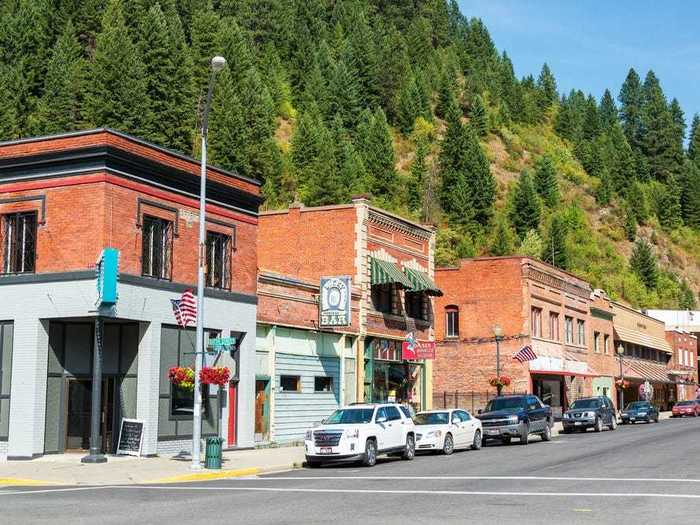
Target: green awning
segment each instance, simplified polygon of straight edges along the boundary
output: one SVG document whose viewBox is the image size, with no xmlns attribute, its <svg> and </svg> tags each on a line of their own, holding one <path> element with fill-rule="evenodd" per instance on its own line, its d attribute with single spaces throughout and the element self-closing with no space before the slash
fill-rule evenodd
<svg viewBox="0 0 700 525">
<path fill-rule="evenodd" d="M 413 284 L 401 270 L 395 264 L 385 261 L 379 260 L 373 257 L 370 257 L 371 279 L 371 285 L 388 284 L 397 284 L 405 288 L 412 288 Z"/>
<path fill-rule="evenodd" d="M 424 292 L 429 295 L 438 296 L 442 296 L 443 292 L 439 289 L 435 283 L 426 273 L 409 268 L 404 268 L 405 274 L 412 283 L 412 285 L 408 291 L 415 292 Z"/>
</svg>

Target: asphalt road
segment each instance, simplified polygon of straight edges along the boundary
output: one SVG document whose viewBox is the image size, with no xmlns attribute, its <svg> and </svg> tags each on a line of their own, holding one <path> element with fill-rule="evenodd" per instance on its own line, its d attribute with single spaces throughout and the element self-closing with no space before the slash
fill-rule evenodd
<svg viewBox="0 0 700 525">
<path fill-rule="evenodd" d="M 150 486 L 0 489 L 0 523 L 119 523 L 230 523 L 243 524 L 384 523 L 411 524 L 480 522 L 505 524 L 516 523 L 616 524 L 621 522 L 641 524 L 700 523 L 700 457 L 697 452 L 700 435 L 700 418 L 621 427 L 612 432 L 563 435 L 546 444 L 534 438 L 529 445 L 490 445 L 479 451 L 462 451 L 450 456 L 420 456 L 410 462 L 393 459 L 382 460 L 372 469 L 349 465 L 335 465 L 313 470 L 304 469 L 274 475 L 190 484 Z"/>
</svg>

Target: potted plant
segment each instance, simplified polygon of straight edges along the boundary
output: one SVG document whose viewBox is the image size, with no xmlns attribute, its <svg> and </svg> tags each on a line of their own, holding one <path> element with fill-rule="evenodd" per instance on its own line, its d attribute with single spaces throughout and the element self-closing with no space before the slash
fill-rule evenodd
<svg viewBox="0 0 700 525">
<path fill-rule="evenodd" d="M 512 381 L 509 376 L 502 375 L 498 377 L 494 377 L 489 380 L 489 384 L 494 387 L 501 389 L 510 385 Z"/>
<path fill-rule="evenodd" d="M 221 386 L 225 386 L 230 380 L 230 370 L 226 367 L 203 367 L 200 373 L 200 382 L 205 385 L 208 384 Z"/>
<path fill-rule="evenodd" d="M 171 383 L 177 387 L 186 390 L 194 390 L 194 370 L 189 367 L 170 367 L 168 376 Z"/>
</svg>

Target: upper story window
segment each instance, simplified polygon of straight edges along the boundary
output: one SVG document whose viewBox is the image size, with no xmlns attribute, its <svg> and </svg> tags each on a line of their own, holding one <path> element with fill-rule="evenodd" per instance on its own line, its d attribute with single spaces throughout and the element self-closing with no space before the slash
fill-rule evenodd
<svg viewBox="0 0 700 525">
<path fill-rule="evenodd" d="M 607 334 L 605 334 L 604 337 L 604 352 L 607 356 L 610 352 L 610 336 Z"/>
<path fill-rule="evenodd" d="M 599 332 L 594 332 L 594 352 L 596 353 L 600 353 L 600 341 L 601 337 Z"/>
<path fill-rule="evenodd" d="M 392 314 L 392 309 L 394 286 L 392 283 L 385 283 L 383 284 L 376 284 L 371 287 L 371 294 L 373 307 L 376 311 Z"/>
<path fill-rule="evenodd" d="M 565 315 L 565 342 L 568 344 L 573 344 L 574 340 L 573 318 Z"/>
<path fill-rule="evenodd" d="M 459 311 L 457 306 L 447 306 L 445 309 L 445 333 L 446 337 L 459 337 Z"/>
<path fill-rule="evenodd" d="M 549 335 L 550 339 L 556 341 L 560 340 L 559 325 L 559 314 L 554 312 L 550 312 L 549 317 Z"/>
<path fill-rule="evenodd" d="M 580 345 L 585 345 L 586 343 L 585 330 L 585 322 L 582 320 L 577 320 L 577 343 Z"/>
<path fill-rule="evenodd" d="M 405 294 L 406 315 L 415 319 L 426 320 L 427 318 L 427 295 L 423 292 L 407 292 Z"/>
<path fill-rule="evenodd" d="M 231 237 L 226 234 L 208 231 L 206 241 L 206 254 L 207 260 L 206 285 L 213 288 L 230 289 L 230 267 Z"/>
<path fill-rule="evenodd" d="M 0 233 L 2 237 L 2 273 L 34 273 L 36 268 L 36 243 L 37 221 L 37 212 L 33 211 L 3 215 Z"/>
<path fill-rule="evenodd" d="M 537 307 L 532 307 L 531 312 L 531 333 L 533 337 L 542 337 L 542 309 Z"/>
<path fill-rule="evenodd" d="M 156 217 L 146 215 L 143 219 L 142 232 L 142 275 L 160 279 L 171 279 L 173 226 L 172 221 Z"/>
</svg>

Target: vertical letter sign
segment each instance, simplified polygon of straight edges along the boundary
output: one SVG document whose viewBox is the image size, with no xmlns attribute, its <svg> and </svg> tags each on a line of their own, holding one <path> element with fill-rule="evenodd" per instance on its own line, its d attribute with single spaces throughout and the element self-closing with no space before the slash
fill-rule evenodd
<svg viewBox="0 0 700 525">
<path fill-rule="evenodd" d="M 105 248 L 102 252 L 101 256 L 97 263 L 96 271 L 97 275 L 97 281 L 98 305 L 111 306 L 116 304 L 118 299 L 117 288 L 118 275 L 119 251 L 114 248 Z"/>
<path fill-rule="evenodd" d="M 321 278 L 320 285 L 319 316 L 320 318 L 319 323 L 321 327 L 351 326 L 351 314 L 350 310 L 351 296 L 351 279 L 347 276 L 341 277 L 327 277 Z"/>
</svg>

